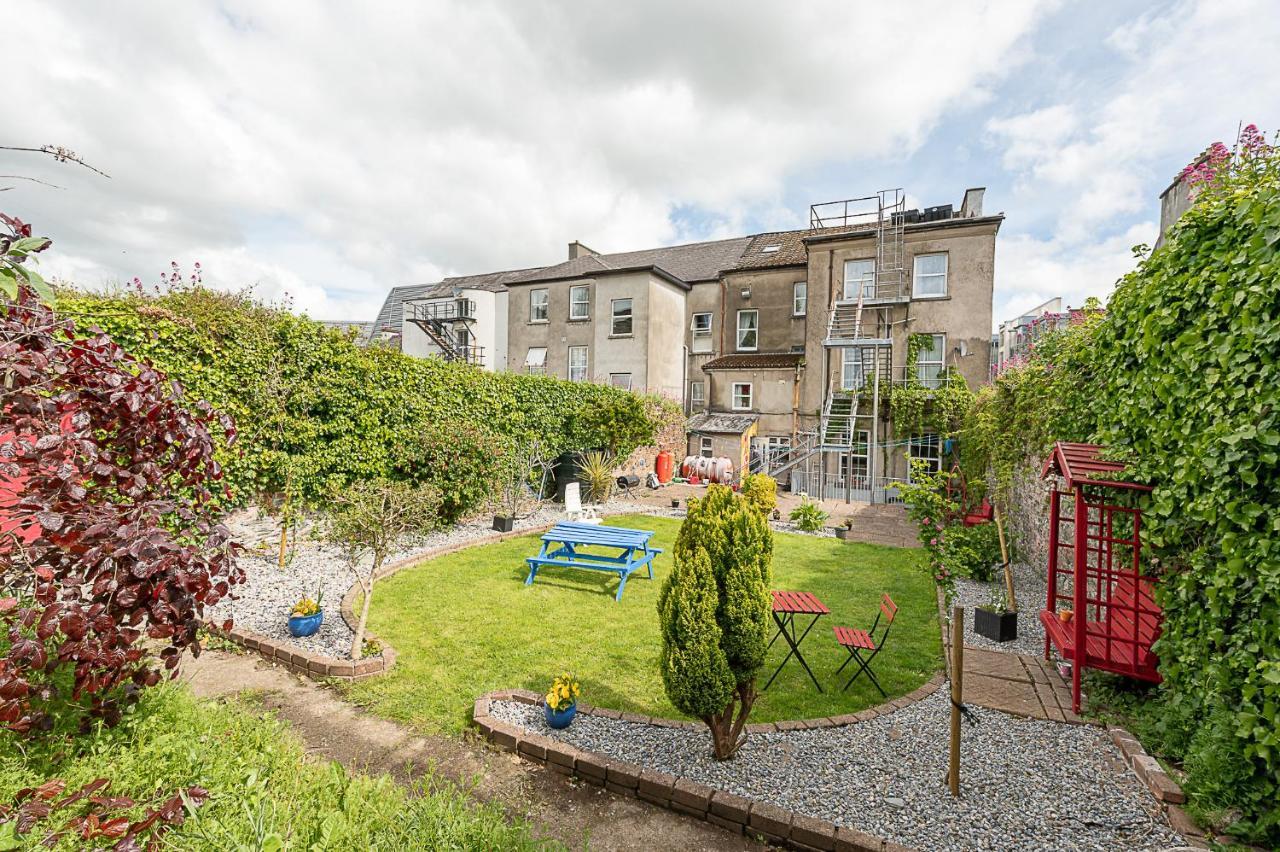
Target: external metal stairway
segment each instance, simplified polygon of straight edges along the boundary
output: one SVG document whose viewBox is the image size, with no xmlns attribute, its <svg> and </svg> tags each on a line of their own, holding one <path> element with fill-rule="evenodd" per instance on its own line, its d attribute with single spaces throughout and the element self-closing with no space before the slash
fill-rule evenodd
<svg viewBox="0 0 1280 852">
<path fill-rule="evenodd" d="M 409 321 L 422 330 L 440 351 L 440 357 L 447 361 L 458 361 L 478 365 L 483 365 L 483 347 L 468 344 L 471 337 L 469 326 L 476 316 L 475 302 L 469 299 L 458 298 L 445 301 L 406 302 L 405 306 Z"/>
</svg>

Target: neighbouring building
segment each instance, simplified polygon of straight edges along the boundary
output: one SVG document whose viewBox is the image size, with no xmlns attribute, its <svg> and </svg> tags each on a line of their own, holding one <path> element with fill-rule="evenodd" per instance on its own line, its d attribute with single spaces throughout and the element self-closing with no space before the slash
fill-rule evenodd
<svg viewBox="0 0 1280 852">
<path fill-rule="evenodd" d="M 1025 355 L 1036 334 L 1036 328 L 1043 320 L 1052 322 L 1055 317 L 1064 316 L 1062 297 L 1054 297 L 1015 318 L 1002 321 L 995 336 L 992 369 L 993 373 L 999 373 L 1008 364 Z"/>
<path fill-rule="evenodd" d="M 844 499 L 893 500 L 895 483 L 907 477 L 910 457 L 941 466 L 943 449 L 937 435 L 900 435 L 889 414 L 888 388 L 907 381 L 936 389 L 954 372 L 975 386 L 987 380 L 990 370 L 995 241 L 1003 216 L 983 214 L 983 188 L 968 190 L 958 211 L 948 205 L 908 211 L 902 190 L 811 207 L 809 228 L 629 252 L 601 253 L 573 241 L 565 261 L 544 267 L 447 280 L 437 285 L 394 289 L 374 326 L 401 335 L 404 351 L 450 357 L 437 338 L 450 340 L 439 331 L 420 346 L 411 342 L 412 326 L 436 321 L 468 336 L 452 338 L 456 358 L 491 324 L 496 348 L 505 348 L 505 369 L 658 393 L 681 402 L 688 415 L 688 453 L 730 457 L 738 469 L 767 470 L 793 489 Z M 506 301 L 484 309 L 475 292 L 480 284 Z M 475 300 L 475 317 L 460 316 L 473 308 L 449 307 L 450 300 Z M 907 365 L 908 341 L 918 335 L 914 364 Z M 486 368 L 503 369 L 500 360 L 485 355 Z"/>
</svg>

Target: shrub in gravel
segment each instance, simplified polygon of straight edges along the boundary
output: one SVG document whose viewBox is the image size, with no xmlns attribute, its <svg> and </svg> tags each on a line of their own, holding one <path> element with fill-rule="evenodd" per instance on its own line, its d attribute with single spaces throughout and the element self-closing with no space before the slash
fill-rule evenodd
<svg viewBox="0 0 1280 852">
<path fill-rule="evenodd" d="M 707 554 L 701 550 L 690 555 L 676 557 L 674 566 L 660 592 L 658 607 L 662 635 L 661 668 L 665 691 L 672 702 L 680 711 L 696 718 L 708 718 L 721 711 L 731 700 L 736 684 L 726 658 L 720 647 L 721 633 L 715 617 L 718 600 L 716 585 Z"/>
<path fill-rule="evenodd" d="M 688 514 L 680 529 L 674 551 L 675 563 L 685 569 L 669 576 L 660 595 L 659 612 L 663 622 L 664 664 L 689 650 L 680 641 L 691 634 L 698 640 L 699 653 L 714 634 L 682 632 L 681 617 L 693 608 L 668 605 L 677 589 L 695 588 L 680 594 L 715 597 L 714 620 L 719 633 L 712 664 L 663 672 L 669 699 L 684 712 L 702 719 L 711 731 L 715 756 L 721 760 L 732 756 L 743 743 L 746 720 L 756 697 L 755 677 L 765 659 L 770 611 L 769 592 L 774 537 L 768 523 L 751 503 L 725 486 L 712 486 L 705 497 L 690 501 Z M 726 698 L 721 664 L 728 670 L 732 684 Z M 704 560 L 710 571 L 698 570 Z"/>
<path fill-rule="evenodd" d="M 394 467 L 394 474 L 409 481 L 431 486 L 440 496 L 439 516 L 447 523 L 453 523 L 484 505 L 496 496 L 502 484 L 512 450 L 510 443 L 481 424 L 463 419 L 452 419 L 423 429 L 416 440 L 407 442 L 399 451 Z"/>
</svg>

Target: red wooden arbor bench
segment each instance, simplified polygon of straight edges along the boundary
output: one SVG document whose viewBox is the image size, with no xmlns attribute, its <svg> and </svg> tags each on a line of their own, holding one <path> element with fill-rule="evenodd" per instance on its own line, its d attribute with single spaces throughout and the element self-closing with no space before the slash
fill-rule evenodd
<svg viewBox="0 0 1280 852">
<path fill-rule="evenodd" d="M 1123 480 L 1124 464 L 1100 459 L 1100 446 L 1058 442 L 1043 467 L 1042 479 L 1056 474 L 1064 479 L 1066 491 L 1055 487 L 1050 496 L 1050 513 L 1047 606 L 1039 614 L 1046 631 L 1045 658 L 1049 659 L 1051 643 L 1063 658 L 1072 661 L 1073 712 L 1079 713 L 1082 671 L 1086 667 L 1157 683 L 1161 681 L 1152 645 L 1161 632 L 1162 613 L 1151 596 L 1154 579 L 1143 575 L 1140 562 L 1142 546 L 1142 514 L 1139 508 L 1119 504 L 1122 495 L 1151 491 L 1153 487 Z M 1064 622 L 1058 612 L 1069 610 L 1071 617 Z"/>
</svg>

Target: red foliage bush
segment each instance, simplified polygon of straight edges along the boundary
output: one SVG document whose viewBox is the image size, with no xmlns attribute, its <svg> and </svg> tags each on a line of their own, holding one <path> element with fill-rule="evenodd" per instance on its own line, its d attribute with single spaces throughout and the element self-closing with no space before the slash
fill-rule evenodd
<svg viewBox="0 0 1280 852">
<path fill-rule="evenodd" d="M 174 673 L 183 650 L 200 651 L 197 633 L 203 610 L 224 597 L 243 579 L 211 489 L 221 476 L 209 430 L 217 425 L 232 441 L 235 428 L 202 403 L 188 407 L 177 384 L 128 355 L 102 332 L 82 337 L 24 287 L 15 301 L 0 301 L 0 623 L 9 641 L 0 640 L 0 724 L 20 733 L 50 729 L 59 708 L 85 726 L 94 718 L 115 724 L 123 706 L 161 678 L 143 639 L 163 641 L 159 655 L 165 669 Z"/>
</svg>

